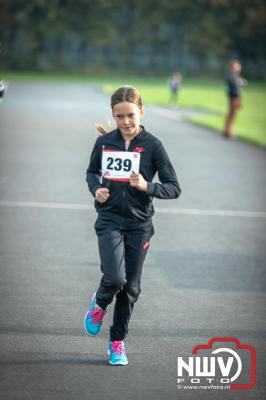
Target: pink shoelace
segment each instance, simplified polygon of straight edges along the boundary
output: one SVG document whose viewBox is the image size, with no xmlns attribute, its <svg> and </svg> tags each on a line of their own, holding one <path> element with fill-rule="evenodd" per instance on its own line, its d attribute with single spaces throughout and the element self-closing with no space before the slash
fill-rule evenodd
<svg viewBox="0 0 266 400">
<path fill-rule="evenodd" d="M 96 306 L 92 312 L 88 314 L 88 317 L 91 317 L 92 315 L 92 321 L 93 323 L 97 323 L 101 322 L 104 316 L 105 312 L 105 311 L 102 310 L 97 307 Z"/>
<path fill-rule="evenodd" d="M 123 341 L 113 341 L 112 343 L 112 347 L 115 353 L 115 354 L 120 355 L 123 353 L 124 349 L 124 345 Z"/>
</svg>

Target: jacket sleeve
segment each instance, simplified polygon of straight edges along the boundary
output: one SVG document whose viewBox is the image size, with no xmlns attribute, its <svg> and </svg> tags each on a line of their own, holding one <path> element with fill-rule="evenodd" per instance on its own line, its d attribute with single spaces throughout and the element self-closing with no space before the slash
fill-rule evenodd
<svg viewBox="0 0 266 400">
<path fill-rule="evenodd" d="M 101 147 L 99 143 L 99 142 L 98 138 L 97 140 L 92 151 L 88 168 L 86 174 L 86 181 L 88 185 L 88 187 L 93 196 L 95 196 L 95 192 L 97 189 L 102 187 L 100 178 L 101 172 Z"/>
<path fill-rule="evenodd" d="M 181 190 L 177 178 L 176 173 L 166 151 L 163 146 L 161 142 L 153 149 L 155 168 L 159 178 L 160 183 L 148 182 L 148 189 L 146 193 L 149 195 L 159 199 L 172 199 L 177 198 L 181 195 Z"/>
</svg>

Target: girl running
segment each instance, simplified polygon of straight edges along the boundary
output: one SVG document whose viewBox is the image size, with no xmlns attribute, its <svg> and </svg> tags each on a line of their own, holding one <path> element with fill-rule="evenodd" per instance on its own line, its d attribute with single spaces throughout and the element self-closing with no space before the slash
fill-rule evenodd
<svg viewBox="0 0 266 400">
<path fill-rule="evenodd" d="M 160 199 L 171 199 L 178 198 L 181 192 L 174 169 L 160 140 L 147 131 L 139 122 L 144 114 L 141 96 L 137 90 L 129 85 L 116 89 L 111 98 L 112 113 L 118 128 L 108 133 L 98 124 L 97 129 L 101 134 L 94 146 L 87 171 L 87 182 L 90 191 L 95 198 L 95 205 L 98 215 L 95 225 L 95 229 L 98 239 L 102 276 L 98 289 L 92 296 L 91 304 L 84 320 L 85 330 L 90 336 L 96 336 L 99 332 L 109 304 L 115 299 L 113 323 L 110 329 L 110 339 L 108 349 L 109 363 L 113 365 L 127 365 L 128 361 L 125 350 L 124 340 L 128 333 L 128 325 L 134 306 L 141 292 L 141 278 L 142 268 L 154 230 L 152 220 L 154 213 L 152 201 L 154 197 Z M 152 182 L 157 171 L 160 182 L 156 183 Z"/>
</svg>

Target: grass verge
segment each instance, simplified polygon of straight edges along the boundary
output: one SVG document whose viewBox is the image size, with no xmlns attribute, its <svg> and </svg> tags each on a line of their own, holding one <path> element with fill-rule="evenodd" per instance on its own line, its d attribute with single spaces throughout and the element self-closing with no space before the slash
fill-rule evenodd
<svg viewBox="0 0 266 400">
<path fill-rule="evenodd" d="M 9 81 L 28 82 L 58 82 L 91 84 L 92 83 L 101 85 L 103 92 L 110 94 L 118 87 L 122 85 L 129 84 L 135 86 L 140 92 L 143 98 L 144 103 L 165 106 L 169 106 L 169 93 L 167 85 L 167 77 L 163 78 L 132 76 L 106 76 L 64 73 L 43 73 L 6 71 L 1 73 L 1 77 Z M 225 93 L 225 86 L 223 80 L 203 79 L 184 79 L 178 100 L 178 105 L 182 107 L 207 110 L 216 113 L 208 115 L 199 115 L 191 116 L 187 118 L 192 123 L 207 127 L 218 132 L 223 132 L 224 123 L 227 110 L 227 101 Z M 249 82 L 249 84 L 243 91 L 243 108 L 237 114 L 234 126 L 234 132 L 235 136 L 262 146 L 266 146 L 266 114 L 264 110 L 266 102 L 266 84 L 258 82 Z"/>
</svg>

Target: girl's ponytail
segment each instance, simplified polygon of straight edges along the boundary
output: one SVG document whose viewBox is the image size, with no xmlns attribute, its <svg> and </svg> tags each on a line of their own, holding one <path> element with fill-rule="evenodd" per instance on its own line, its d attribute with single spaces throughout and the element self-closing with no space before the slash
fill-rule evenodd
<svg viewBox="0 0 266 400">
<path fill-rule="evenodd" d="M 95 123 L 95 127 L 97 131 L 98 134 L 100 135 L 104 135 L 108 133 L 108 131 L 99 123 Z"/>
</svg>

